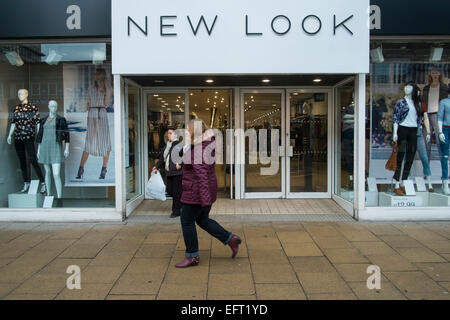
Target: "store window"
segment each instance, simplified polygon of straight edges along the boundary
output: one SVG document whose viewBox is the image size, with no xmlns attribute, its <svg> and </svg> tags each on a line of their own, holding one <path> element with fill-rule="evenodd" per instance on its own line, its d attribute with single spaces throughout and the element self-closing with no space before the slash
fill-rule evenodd
<svg viewBox="0 0 450 320">
<path fill-rule="evenodd" d="M 421 42 L 407 41 L 375 41 L 371 43 L 370 110 L 368 130 L 370 131 L 370 142 L 366 172 L 368 176 L 366 187 L 366 206 L 399 207 L 441 207 L 450 205 L 450 191 L 448 185 L 448 165 L 450 121 L 450 102 L 448 88 L 450 73 L 450 41 Z M 394 144 L 397 151 L 393 154 Z"/>
<path fill-rule="evenodd" d="M 1 156 L 3 165 L 0 174 L 0 208 L 48 208 L 115 207 L 114 136 L 114 111 L 113 78 L 111 72 L 111 47 L 109 43 L 46 43 L 24 44 L 10 43 L 12 44 L 0 44 L 0 108 L 1 112 L 0 133 Z"/>
</svg>

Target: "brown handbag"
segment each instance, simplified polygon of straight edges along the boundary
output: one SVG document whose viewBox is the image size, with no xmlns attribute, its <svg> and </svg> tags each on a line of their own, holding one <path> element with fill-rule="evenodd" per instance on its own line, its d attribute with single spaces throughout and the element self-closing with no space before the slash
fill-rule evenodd
<svg viewBox="0 0 450 320">
<path fill-rule="evenodd" d="M 397 142 L 393 145 L 393 149 L 392 153 L 385 166 L 386 169 L 390 171 L 396 171 L 397 166 L 397 162 L 398 146 Z"/>
</svg>

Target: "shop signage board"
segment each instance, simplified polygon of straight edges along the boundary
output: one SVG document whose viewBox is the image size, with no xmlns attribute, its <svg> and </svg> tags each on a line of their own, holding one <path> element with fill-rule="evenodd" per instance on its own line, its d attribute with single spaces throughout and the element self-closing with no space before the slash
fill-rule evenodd
<svg viewBox="0 0 450 320">
<path fill-rule="evenodd" d="M 369 51 L 368 0 L 326 0 L 316 1 L 296 0 L 264 1 L 258 0 L 215 2 L 204 0 L 177 0 L 161 2 L 142 0 L 112 0 L 112 40 L 113 74 L 266 74 L 369 73 Z"/>
</svg>

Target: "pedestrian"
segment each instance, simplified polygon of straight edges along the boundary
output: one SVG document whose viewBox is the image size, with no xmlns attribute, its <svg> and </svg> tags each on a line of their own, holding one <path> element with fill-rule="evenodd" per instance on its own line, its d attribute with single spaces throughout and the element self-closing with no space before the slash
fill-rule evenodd
<svg viewBox="0 0 450 320">
<path fill-rule="evenodd" d="M 181 203 L 182 201 L 181 223 L 184 240 L 186 248 L 185 259 L 174 267 L 184 268 L 199 264 L 199 253 L 198 240 L 195 223 L 225 245 L 229 245 L 232 252 L 232 259 L 236 256 L 241 239 L 237 236 L 226 230 L 219 224 L 215 221 L 209 218 L 209 213 L 212 205 L 215 201 L 217 196 L 217 180 L 215 172 L 215 151 L 216 145 L 213 130 L 209 129 L 203 121 L 199 120 L 190 120 L 187 126 L 186 139 L 187 143 L 184 148 Z"/>
<path fill-rule="evenodd" d="M 159 170 L 164 169 L 167 180 L 167 192 L 173 199 L 172 206 L 172 210 L 170 218 L 175 218 L 180 216 L 181 212 L 181 204 L 180 200 L 181 196 L 182 172 L 182 165 L 183 147 L 176 134 L 174 128 L 168 128 L 167 134 L 168 140 L 166 145 L 162 150 L 158 161 L 151 171 L 155 173 Z"/>
</svg>

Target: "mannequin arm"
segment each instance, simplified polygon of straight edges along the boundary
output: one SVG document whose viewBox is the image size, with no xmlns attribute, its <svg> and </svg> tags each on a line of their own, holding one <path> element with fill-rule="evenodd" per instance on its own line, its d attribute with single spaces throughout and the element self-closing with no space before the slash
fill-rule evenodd
<svg viewBox="0 0 450 320">
<path fill-rule="evenodd" d="M 426 139 L 427 143 L 431 140 L 430 125 L 428 115 L 426 111 L 424 114 L 424 125 L 426 129 L 427 135 L 426 134 Z"/>
<path fill-rule="evenodd" d="M 69 155 L 69 143 L 65 143 L 65 148 L 64 155 L 66 159 Z"/>
<path fill-rule="evenodd" d="M 443 123 L 442 121 L 438 121 L 439 134 L 439 138 L 442 143 L 445 143 L 446 141 L 445 136 L 443 132 Z"/>
<path fill-rule="evenodd" d="M 396 142 L 397 142 L 398 138 L 397 131 L 398 133 L 398 124 L 396 123 L 394 123 L 393 128 L 393 141 Z"/>
<path fill-rule="evenodd" d="M 7 143 L 10 144 L 11 144 L 12 136 L 16 128 L 16 124 L 14 123 L 11 124 L 11 125 L 9 134 L 7 139 Z"/>
<path fill-rule="evenodd" d="M 37 157 L 39 161 L 40 155 L 40 144 L 38 144 L 37 151 Z"/>
</svg>

